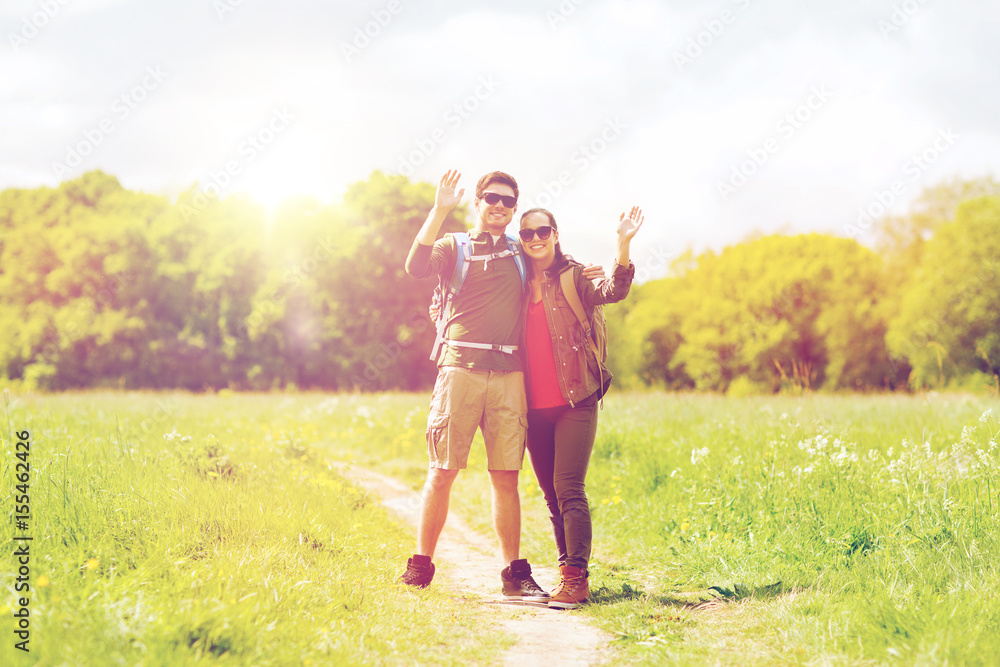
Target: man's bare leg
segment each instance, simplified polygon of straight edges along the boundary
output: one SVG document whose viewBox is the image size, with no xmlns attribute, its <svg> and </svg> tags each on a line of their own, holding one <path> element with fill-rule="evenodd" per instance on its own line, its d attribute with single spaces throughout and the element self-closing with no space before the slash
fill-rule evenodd
<svg viewBox="0 0 1000 667">
<path fill-rule="evenodd" d="M 432 557 L 437 543 L 446 521 L 448 513 L 451 487 L 460 470 L 450 470 L 430 467 L 423 491 L 419 517 L 416 554 Z"/>
<path fill-rule="evenodd" d="M 492 487 L 492 508 L 494 524 L 505 564 L 509 564 L 519 558 L 520 525 L 520 507 L 518 489 L 518 477 L 519 471 L 494 471 L 489 471 Z"/>
</svg>

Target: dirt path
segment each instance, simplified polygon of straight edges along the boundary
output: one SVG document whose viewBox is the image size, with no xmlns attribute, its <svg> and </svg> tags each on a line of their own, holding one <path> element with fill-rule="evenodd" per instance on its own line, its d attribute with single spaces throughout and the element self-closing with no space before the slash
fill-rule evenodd
<svg viewBox="0 0 1000 667">
<path fill-rule="evenodd" d="M 610 636 L 591 626 L 574 612 L 496 604 L 502 626 L 519 640 L 504 655 L 504 664 L 510 666 L 543 665 L 550 667 L 558 665 L 581 666 L 597 665 L 610 659 Z M 440 577 L 446 578 L 467 597 L 480 598 L 485 602 L 499 600 L 499 572 L 503 565 L 495 554 L 498 548 L 495 539 L 470 532 L 452 510 L 440 539 L 434 559 Z M 381 498 L 383 505 L 400 515 L 415 528 L 420 501 L 419 495 L 396 480 L 370 470 L 346 465 L 340 468 L 343 474 L 356 484 Z M 547 590 L 553 589 L 559 577 L 556 569 L 533 565 L 533 576 Z"/>
</svg>

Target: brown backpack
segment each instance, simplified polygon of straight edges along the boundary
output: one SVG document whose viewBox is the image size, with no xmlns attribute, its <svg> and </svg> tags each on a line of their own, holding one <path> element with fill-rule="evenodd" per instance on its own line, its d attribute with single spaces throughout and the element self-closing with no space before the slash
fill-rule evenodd
<svg viewBox="0 0 1000 667">
<path fill-rule="evenodd" d="M 605 366 L 607 358 L 607 338 L 606 323 L 602 305 L 598 305 L 594 308 L 592 321 L 588 319 L 574 281 L 574 271 L 570 269 L 560 274 L 560 284 L 563 294 L 585 332 L 587 347 L 594 356 L 598 370 L 600 386 L 597 397 L 601 400 L 609 388 L 612 376 Z"/>
</svg>

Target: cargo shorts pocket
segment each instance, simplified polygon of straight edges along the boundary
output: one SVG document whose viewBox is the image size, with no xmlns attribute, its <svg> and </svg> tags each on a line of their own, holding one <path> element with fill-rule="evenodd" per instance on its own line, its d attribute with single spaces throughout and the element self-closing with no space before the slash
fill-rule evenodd
<svg viewBox="0 0 1000 667">
<path fill-rule="evenodd" d="M 507 463 L 507 469 L 521 469 L 526 450 L 528 427 L 528 416 L 525 414 L 519 416 L 517 426 L 517 432 L 511 440 L 505 452 L 505 460 Z"/>
<path fill-rule="evenodd" d="M 428 424 L 426 432 L 426 437 L 428 449 L 428 455 L 432 461 L 439 461 L 439 446 L 446 437 L 448 426 L 450 419 L 450 415 L 446 413 L 430 412 L 428 416 Z M 447 446 L 440 453 L 445 458 L 447 458 Z"/>
</svg>

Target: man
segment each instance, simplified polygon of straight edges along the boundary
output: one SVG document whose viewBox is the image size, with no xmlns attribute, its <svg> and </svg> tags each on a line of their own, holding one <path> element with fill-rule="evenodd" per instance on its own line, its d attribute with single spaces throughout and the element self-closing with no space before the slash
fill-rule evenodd
<svg viewBox="0 0 1000 667">
<path fill-rule="evenodd" d="M 510 175 L 497 171 L 484 175 L 477 184 L 475 200 L 476 224 L 469 234 L 469 256 L 476 258 L 452 304 L 438 363 L 439 368 L 428 417 L 427 439 L 430 464 L 420 510 L 416 551 L 400 580 L 411 586 L 424 587 L 431 583 L 435 569 L 431 559 L 447 517 L 451 487 L 460 470 L 466 467 L 476 427 L 482 429 L 491 484 L 493 521 L 506 567 L 500 574 L 506 599 L 545 602 L 551 597 L 534 582 L 528 562 L 519 558 L 520 508 L 517 484 L 525 449 L 526 427 L 526 401 L 519 340 L 522 327 L 521 304 L 524 292 L 521 272 L 504 232 L 516 209 L 518 186 Z M 406 262 L 406 272 L 414 277 L 451 276 L 459 252 L 451 236 L 434 241 L 447 215 L 460 202 L 465 188 L 455 192 L 461 173 L 449 169 L 438 184 L 433 207 L 416 237 Z"/>
</svg>

